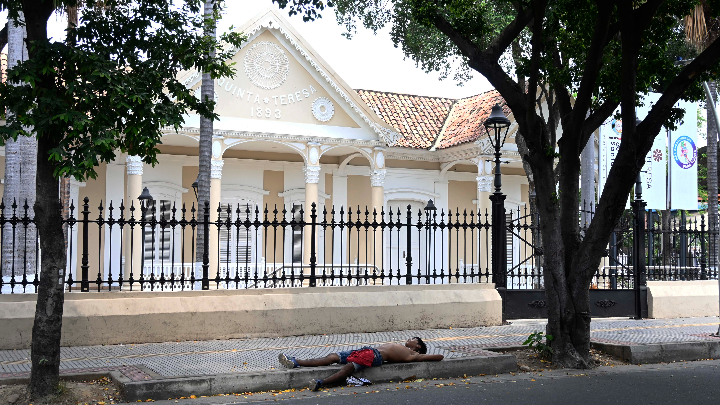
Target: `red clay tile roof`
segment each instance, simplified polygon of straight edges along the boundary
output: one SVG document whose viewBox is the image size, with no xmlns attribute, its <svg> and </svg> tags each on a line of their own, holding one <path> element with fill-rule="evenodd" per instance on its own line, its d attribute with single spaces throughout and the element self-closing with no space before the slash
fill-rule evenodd
<svg viewBox="0 0 720 405">
<path fill-rule="evenodd" d="M 403 137 L 396 146 L 424 149 L 428 149 L 437 143 L 436 149 L 442 149 L 474 141 L 485 134 L 484 130 L 480 130 L 481 123 L 488 117 L 493 105 L 500 102 L 506 115 L 510 115 L 510 111 L 497 91 L 491 91 L 463 99 L 454 99 L 391 93 L 368 90 L 356 90 L 365 103 L 388 124 L 394 128 Z"/>
<path fill-rule="evenodd" d="M 507 117 L 511 112 L 498 92 L 494 90 L 485 93 L 456 101 L 447 119 L 447 123 L 437 149 L 442 149 L 461 144 L 474 141 L 481 137 L 487 135 L 482 125 L 489 115 L 493 106 L 498 103 L 503 107 L 503 111 Z"/>
<path fill-rule="evenodd" d="M 388 124 L 404 137 L 398 142 L 397 146 L 426 149 L 431 147 L 440 131 L 454 101 L 452 99 L 382 92 L 369 90 L 356 90 L 365 103 Z"/>
<path fill-rule="evenodd" d="M 5 82 L 6 80 L 7 58 L 7 54 L 3 53 L 0 53 L 0 82 Z"/>
</svg>

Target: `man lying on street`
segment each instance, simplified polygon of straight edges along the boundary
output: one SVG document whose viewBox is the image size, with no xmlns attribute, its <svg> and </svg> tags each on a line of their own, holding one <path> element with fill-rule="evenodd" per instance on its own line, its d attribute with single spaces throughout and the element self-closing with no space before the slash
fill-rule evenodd
<svg viewBox="0 0 720 405">
<path fill-rule="evenodd" d="M 336 363 L 344 364 L 340 371 L 322 380 L 311 380 L 309 389 L 316 391 L 325 386 L 332 385 L 351 375 L 354 371 L 358 371 L 366 368 L 380 366 L 384 362 L 391 362 L 398 363 L 424 361 L 439 361 L 443 359 L 444 355 L 428 355 L 425 343 L 418 337 L 414 337 L 406 341 L 404 345 L 392 343 L 384 344 L 376 348 L 366 347 L 357 350 L 334 353 L 322 358 L 302 360 L 280 353 L 279 362 L 286 368 L 327 366 Z"/>
</svg>

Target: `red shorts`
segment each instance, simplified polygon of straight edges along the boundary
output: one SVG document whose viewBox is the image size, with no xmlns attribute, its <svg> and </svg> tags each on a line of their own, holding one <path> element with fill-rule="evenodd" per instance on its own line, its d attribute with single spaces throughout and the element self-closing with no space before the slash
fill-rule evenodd
<svg viewBox="0 0 720 405">
<path fill-rule="evenodd" d="M 355 363 L 367 367 L 371 367 L 375 358 L 375 352 L 371 349 L 364 349 L 360 350 L 354 351 L 347 357 L 347 363 Z"/>
</svg>

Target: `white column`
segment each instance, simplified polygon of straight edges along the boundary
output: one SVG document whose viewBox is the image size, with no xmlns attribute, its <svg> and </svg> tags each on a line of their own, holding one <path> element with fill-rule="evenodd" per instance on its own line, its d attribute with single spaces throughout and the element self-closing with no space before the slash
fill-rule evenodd
<svg viewBox="0 0 720 405">
<path fill-rule="evenodd" d="M 339 223 L 341 219 L 347 220 L 347 175 L 333 174 L 333 204 L 335 208 L 335 221 Z M 341 237 L 347 235 L 346 231 L 341 234 L 339 231 L 334 233 L 334 246 L 333 259 L 335 264 L 345 263 L 347 256 L 347 237 L 343 238 Z M 343 211 L 343 217 L 342 219 L 340 212 L 342 207 Z"/>
<path fill-rule="evenodd" d="M 380 215 L 383 210 L 384 204 L 384 184 L 386 173 L 386 169 L 373 169 L 370 175 L 371 179 L 371 196 L 372 208 L 377 214 L 376 219 L 379 223 L 382 220 Z M 369 250 L 367 255 L 370 263 L 375 264 L 379 273 L 382 266 L 383 256 L 383 232 L 378 230 L 374 235 L 374 243 L 372 248 L 368 247 Z M 370 219 L 372 220 L 372 210 Z"/>
<path fill-rule="evenodd" d="M 109 218 L 110 212 L 110 205 L 112 202 L 112 217 L 117 220 L 120 216 L 120 210 L 119 208 L 124 197 L 125 172 L 126 168 L 124 162 L 113 162 L 106 165 L 106 182 L 105 211 L 105 217 Z M 111 228 L 106 225 L 104 230 L 105 234 L 104 239 L 104 273 L 107 278 L 107 271 L 112 271 L 111 277 L 116 280 L 121 271 L 122 267 L 121 236 L 120 228 L 116 225 Z"/>
<path fill-rule="evenodd" d="M 304 211 L 304 218 L 306 223 L 311 223 L 312 205 L 314 202 L 317 210 L 318 200 L 318 186 L 321 167 L 318 165 L 307 165 L 303 168 L 305 176 L 305 203 L 303 207 Z M 310 264 L 311 248 L 311 227 L 308 225 L 304 231 L 303 264 Z"/>
<path fill-rule="evenodd" d="M 221 200 L 222 175 L 222 171 L 224 164 L 224 160 L 214 158 L 211 162 L 210 185 L 210 221 L 214 222 L 218 220 L 218 212 L 217 210 Z M 218 231 L 216 227 L 210 226 L 209 241 L 209 277 L 211 281 L 218 275 L 219 255 L 219 249 Z M 221 274 L 221 278 L 226 275 Z"/>
<path fill-rule="evenodd" d="M 486 219 L 490 221 L 491 215 L 491 202 L 489 198 L 492 193 L 493 188 L 494 176 L 492 173 L 491 162 L 480 160 L 478 162 L 477 191 L 478 198 L 477 203 L 479 222 L 484 223 Z M 490 232 L 480 231 L 478 236 L 479 240 L 474 242 L 480 245 L 478 258 L 476 261 L 479 267 L 478 271 L 485 271 L 486 267 L 491 272 L 492 265 L 489 253 L 492 241 Z M 488 216 L 485 215 L 487 212 Z"/>
<path fill-rule="evenodd" d="M 134 207 L 133 216 L 137 222 L 141 219 L 142 212 L 140 203 L 138 198 L 142 191 L 143 162 L 139 156 L 129 156 L 126 158 L 127 178 L 127 194 L 124 202 L 125 208 L 125 217 L 128 221 L 131 216 L 130 207 Z M 127 225 L 124 230 L 124 261 L 125 265 L 124 276 L 124 281 L 128 280 L 132 271 L 134 280 L 138 279 L 140 275 L 141 256 L 143 252 L 142 230 L 138 224 L 132 228 Z"/>
</svg>

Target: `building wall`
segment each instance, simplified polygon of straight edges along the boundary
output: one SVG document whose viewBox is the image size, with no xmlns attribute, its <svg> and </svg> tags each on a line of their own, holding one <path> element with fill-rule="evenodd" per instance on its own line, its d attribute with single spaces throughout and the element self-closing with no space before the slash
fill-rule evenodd
<svg viewBox="0 0 720 405">
<path fill-rule="evenodd" d="M 479 270 L 485 271 L 489 266 L 487 255 L 478 254 L 486 252 L 484 245 L 488 240 L 488 232 L 484 229 L 478 229 L 473 232 L 469 229 L 455 228 L 448 231 L 448 253 L 450 270 L 454 276 L 465 275 L 463 265 L 472 265 L 475 272 Z M 477 216 L 477 206 L 474 202 L 477 198 L 477 183 L 468 181 L 454 181 L 450 180 L 448 185 L 449 191 L 449 210 L 452 217 L 452 223 L 472 223 L 485 222 L 485 217 L 481 215 L 479 220 Z M 458 278 L 451 278 L 454 283 Z"/>
<path fill-rule="evenodd" d="M 277 195 L 284 191 L 284 174 L 282 171 L 268 170 L 264 170 L 263 175 L 263 186 L 264 190 L 269 191 L 269 194 L 264 196 L 264 204 L 271 213 L 277 208 L 278 212 L 277 217 L 278 222 L 282 220 L 282 212 L 284 208 L 284 199 Z M 279 227 L 274 230 L 270 227 L 267 242 L 263 242 L 263 252 L 269 252 L 269 257 L 265 259 L 270 262 L 281 261 L 284 256 L 284 248 L 285 244 L 283 229 Z M 273 258 L 273 252 L 277 254 Z"/>
<path fill-rule="evenodd" d="M 372 208 L 370 176 L 348 175 L 348 203 L 349 209 L 352 209 L 351 221 L 365 221 L 365 215 L 366 209 L 371 212 Z M 372 260 L 369 256 L 366 260 L 367 251 L 365 246 L 366 236 L 364 232 L 358 232 L 356 229 L 351 232 L 345 231 L 344 243 L 349 247 L 349 255 L 350 263 L 365 263 Z M 368 233 L 368 245 L 372 245 L 372 234 Z M 357 211 L 360 210 L 360 216 L 358 217 Z M 373 218 L 369 215 L 371 222 Z"/>
<path fill-rule="evenodd" d="M 79 197 L 80 201 L 75 201 L 75 217 L 82 219 L 83 203 L 83 198 L 88 197 L 89 201 L 89 209 L 90 213 L 88 217 L 93 220 L 99 216 L 99 207 L 101 203 L 106 207 L 106 164 L 102 163 L 96 168 L 97 178 L 86 181 L 86 186 L 79 189 Z M 89 280 L 96 280 L 98 275 L 105 280 L 107 276 L 104 269 L 105 265 L 103 258 L 105 232 L 98 226 L 93 224 L 89 224 L 88 229 L 88 262 L 90 266 Z M 84 236 L 84 231 L 81 225 L 77 223 L 78 231 L 78 259 L 74 279 L 78 282 L 81 278 L 82 254 L 82 243 Z M 117 278 L 118 274 L 114 272 L 113 279 Z M 96 287 L 91 283 L 91 290 Z"/>
</svg>

